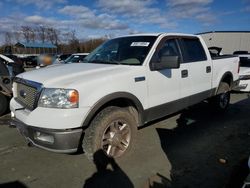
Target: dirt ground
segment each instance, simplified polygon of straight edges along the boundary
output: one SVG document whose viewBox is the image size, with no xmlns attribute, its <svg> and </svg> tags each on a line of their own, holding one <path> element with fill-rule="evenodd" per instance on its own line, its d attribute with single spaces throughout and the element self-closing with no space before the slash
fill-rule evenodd
<svg viewBox="0 0 250 188">
<path fill-rule="evenodd" d="M 15 128 L 8 127 L 9 115 L 0 118 L 0 187 L 27 187 L 32 188 L 47 187 L 45 188 L 64 187 L 134 187 L 142 188 L 147 187 L 156 188 L 160 187 L 179 188 L 195 188 L 199 187 L 206 188 L 221 188 L 232 183 L 236 176 L 243 177 L 235 170 L 239 163 L 250 155 L 250 99 L 248 94 L 232 94 L 231 104 L 227 112 L 223 114 L 216 113 L 208 104 L 203 103 L 186 110 L 179 114 L 154 122 L 138 131 L 137 143 L 133 152 L 125 158 L 116 161 L 106 158 L 108 168 L 104 167 L 97 170 L 98 165 L 91 162 L 82 154 L 69 155 L 53 153 L 33 147 L 28 147 L 25 141 Z"/>
</svg>

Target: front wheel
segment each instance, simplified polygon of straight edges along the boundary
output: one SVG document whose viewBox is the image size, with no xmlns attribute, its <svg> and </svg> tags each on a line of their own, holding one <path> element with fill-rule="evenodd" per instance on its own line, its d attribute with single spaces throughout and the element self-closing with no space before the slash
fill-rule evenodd
<svg viewBox="0 0 250 188">
<path fill-rule="evenodd" d="M 137 128 L 137 124 L 134 116 L 125 108 L 112 107 L 108 107 L 99 113 L 98 113 L 91 123 L 89 128 L 85 132 L 83 143 L 83 149 L 88 158 L 92 159 L 95 152 L 101 149 L 105 152 L 105 154 L 111 157 L 116 158 L 123 156 L 130 151 L 135 141 L 136 134 Z"/>
</svg>

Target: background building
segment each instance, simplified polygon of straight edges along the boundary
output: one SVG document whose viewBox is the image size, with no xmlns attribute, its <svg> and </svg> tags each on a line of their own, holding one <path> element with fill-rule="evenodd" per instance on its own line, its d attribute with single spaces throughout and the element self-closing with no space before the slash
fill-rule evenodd
<svg viewBox="0 0 250 188">
<path fill-rule="evenodd" d="M 56 54 L 57 52 L 57 46 L 54 45 L 50 43 L 41 43 L 35 42 L 31 43 L 22 42 L 18 42 L 14 47 L 12 51 L 13 54 L 27 54 L 31 55 L 46 54 Z"/>
<path fill-rule="evenodd" d="M 199 33 L 205 41 L 208 47 L 216 46 L 217 47 L 221 47 L 222 49 L 222 53 L 225 54 L 231 54 L 235 51 L 248 51 L 250 54 L 250 31 L 213 31 L 209 32 Z"/>
</svg>

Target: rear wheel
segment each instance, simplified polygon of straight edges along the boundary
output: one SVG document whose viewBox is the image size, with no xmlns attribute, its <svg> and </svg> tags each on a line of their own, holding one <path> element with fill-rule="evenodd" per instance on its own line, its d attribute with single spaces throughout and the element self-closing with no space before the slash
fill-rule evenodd
<svg viewBox="0 0 250 188">
<path fill-rule="evenodd" d="M 83 145 L 83 149 L 89 159 L 92 159 L 94 153 L 98 150 L 102 149 L 105 153 L 107 155 L 114 158 L 118 158 L 123 156 L 128 153 L 132 148 L 135 141 L 136 134 L 137 128 L 137 124 L 135 119 L 131 112 L 125 108 L 112 107 L 108 107 L 103 110 L 94 118 L 89 127 L 86 131 L 84 136 Z"/>
<path fill-rule="evenodd" d="M 216 109 L 220 111 L 224 111 L 228 108 L 230 101 L 230 87 L 228 83 L 223 82 L 221 83 L 220 83 L 217 96 L 214 97 L 212 101 Z"/>
<path fill-rule="evenodd" d="M 0 94 L 0 117 L 2 115 L 7 111 L 8 107 L 8 101 L 6 97 L 7 96 L 4 96 L 1 92 Z"/>
</svg>

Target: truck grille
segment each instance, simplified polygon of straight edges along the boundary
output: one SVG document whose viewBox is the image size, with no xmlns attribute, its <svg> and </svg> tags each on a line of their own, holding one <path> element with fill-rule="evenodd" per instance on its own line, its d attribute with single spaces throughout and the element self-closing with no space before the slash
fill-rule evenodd
<svg viewBox="0 0 250 188">
<path fill-rule="evenodd" d="M 31 110 L 35 109 L 37 104 L 37 100 L 38 98 L 42 87 L 40 86 L 42 85 L 35 82 L 25 80 L 21 79 L 17 79 L 15 80 L 16 86 L 16 92 L 15 99 L 26 108 L 30 110 Z"/>
</svg>

